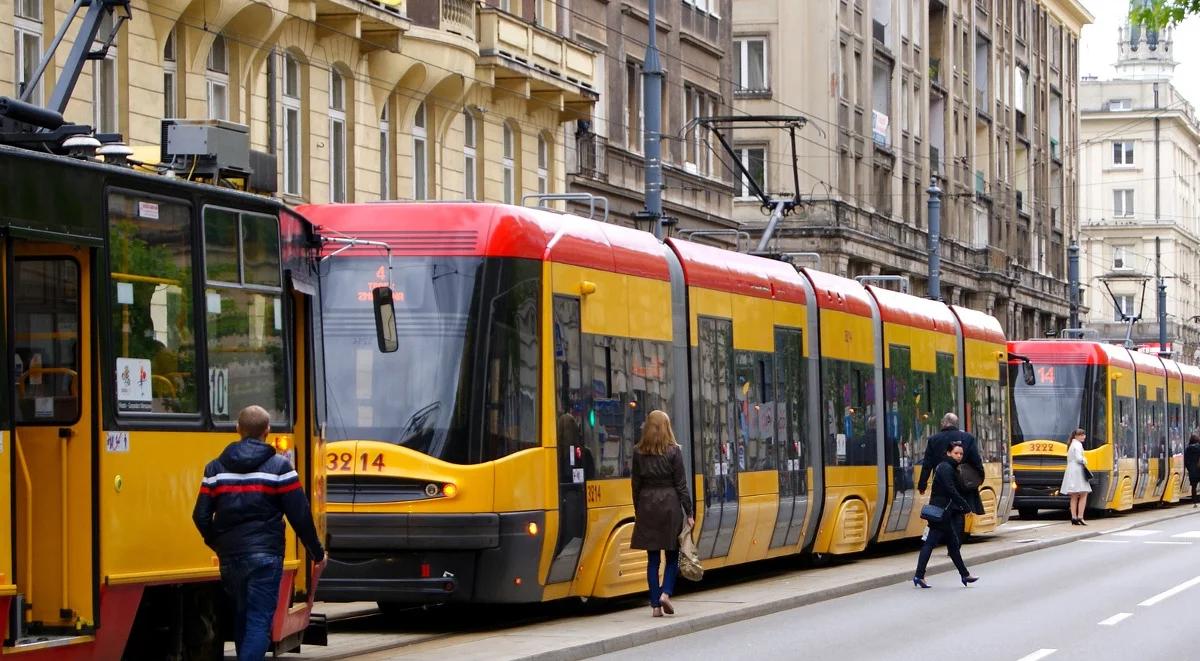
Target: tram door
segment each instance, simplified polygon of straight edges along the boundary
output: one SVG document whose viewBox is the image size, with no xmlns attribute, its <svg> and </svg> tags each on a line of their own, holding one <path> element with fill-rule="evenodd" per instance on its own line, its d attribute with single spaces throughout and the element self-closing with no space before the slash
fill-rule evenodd
<svg viewBox="0 0 1200 661">
<path fill-rule="evenodd" d="M 1156 412 L 1156 423 L 1153 434 L 1151 451 L 1153 457 L 1156 461 L 1156 472 L 1154 476 L 1155 484 L 1153 494 L 1155 498 L 1161 498 L 1165 491 L 1170 473 L 1170 452 L 1168 446 L 1169 423 L 1166 410 L 1167 406 L 1167 398 L 1164 388 L 1156 389 L 1158 400 L 1153 404 Z"/>
<path fill-rule="evenodd" d="M 558 532 L 554 555 L 546 583 L 551 584 L 572 580 L 576 571 L 586 531 L 587 522 L 586 499 L 586 481 L 595 477 L 595 460 L 584 438 L 584 416 L 589 414 L 591 407 L 587 401 L 582 372 L 580 299 L 556 295 L 553 302 L 553 331 L 555 378 L 556 430 L 559 493 L 558 506 Z"/>
<path fill-rule="evenodd" d="M 703 470 L 703 498 L 704 510 L 697 547 L 700 558 L 725 557 L 729 552 L 738 516 L 738 473 L 743 455 L 735 445 L 736 401 L 733 395 L 734 366 L 732 321 L 701 317 L 698 321 L 698 341 L 695 379 L 697 416 L 693 425 L 700 442 L 697 460 Z"/>
<path fill-rule="evenodd" d="M 8 312 L 12 329 L 9 355 L 14 384 L 12 477 L 16 501 L 14 512 L 14 545 L 16 584 L 23 601 L 25 630 L 31 634 L 74 634 L 90 630 L 96 623 L 93 565 L 95 536 L 93 526 L 93 453 L 97 443 L 97 413 L 92 406 L 94 398 L 90 251 L 72 246 L 19 241 L 9 244 Z"/>
</svg>

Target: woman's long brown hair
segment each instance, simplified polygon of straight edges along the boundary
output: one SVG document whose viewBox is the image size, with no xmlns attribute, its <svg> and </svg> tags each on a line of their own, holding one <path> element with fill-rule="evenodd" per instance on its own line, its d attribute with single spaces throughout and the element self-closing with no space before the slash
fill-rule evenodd
<svg viewBox="0 0 1200 661">
<path fill-rule="evenodd" d="M 662 410 L 653 410 L 648 415 L 643 427 L 642 435 L 635 448 L 639 453 L 650 455 L 664 455 L 669 448 L 678 444 L 673 433 L 669 416 Z"/>
</svg>

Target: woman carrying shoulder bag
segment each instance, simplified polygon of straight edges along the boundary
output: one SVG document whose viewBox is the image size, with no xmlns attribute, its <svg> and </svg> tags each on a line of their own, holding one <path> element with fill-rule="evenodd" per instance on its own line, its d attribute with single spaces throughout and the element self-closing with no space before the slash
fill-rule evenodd
<svg viewBox="0 0 1200 661">
<path fill-rule="evenodd" d="M 1072 525 L 1087 525 L 1084 519 L 1087 496 L 1092 490 L 1089 482 L 1090 472 L 1086 467 L 1086 458 L 1084 453 L 1083 442 L 1086 437 L 1085 431 L 1081 428 L 1077 428 L 1071 435 L 1069 442 L 1067 457 L 1067 462 L 1059 492 L 1070 496 L 1069 506 Z"/>
<path fill-rule="evenodd" d="M 675 613 L 670 599 L 678 573 L 679 537 L 683 527 L 685 512 L 688 525 L 694 526 L 693 512 L 681 449 L 674 437 L 669 416 L 661 410 L 653 410 L 648 415 L 643 427 L 643 432 L 632 459 L 632 490 L 635 518 L 630 548 L 646 550 L 648 555 L 647 576 L 653 618 Z M 659 571 L 661 557 L 665 551 L 666 565 L 660 584 Z"/>
<path fill-rule="evenodd" d="M 964 586 L 977 581 L 977 577 L 971 576 L 961 556 L 960 543 L 957 532 L 961 520 L 971 507 L 959 491 L 956 484 L 957 466 L 963 460 L 964 451 L 962 441 L 954 440 L 949 443 L 945 457 L 934 470 L 932 492 L 928 509 L 941 509 L 941 516 L 935 520 L 929 519 L 929 528 L 919 555 L 917 568 L 913 580 L 914 585 L 923 588 L 932 587 L 924 581 L 928 562 L 934 548 L 944 540 L 948 548 L 949 555 L 959 572 Z M 926 516 L 926 509 L 922 510 L 922 518 Z"/>
</svg>

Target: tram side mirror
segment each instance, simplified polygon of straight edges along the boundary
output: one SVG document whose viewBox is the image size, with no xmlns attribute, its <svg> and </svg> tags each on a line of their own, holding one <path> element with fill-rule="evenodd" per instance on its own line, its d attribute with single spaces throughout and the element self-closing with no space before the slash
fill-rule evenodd
<svg viewBox="0 0 1200 661">
<path fill-rule="evenodd" d="M 372 290 L 374 312 L 378 346 L 381 353 L 390 353 L 398 350 L 398 342 L 396 320 L 394 306 L 393 293 L 391 287 L 377 287 Z"/>
<path fill-rule="evenodd" d="M 1022 372 L 1025 384 L 1030 386 L 1035 385 L 1036 381 L 1035 372 L 1034 368 L 1031 362 L 1026 361 L 1022 363 Z"/>
</svg>

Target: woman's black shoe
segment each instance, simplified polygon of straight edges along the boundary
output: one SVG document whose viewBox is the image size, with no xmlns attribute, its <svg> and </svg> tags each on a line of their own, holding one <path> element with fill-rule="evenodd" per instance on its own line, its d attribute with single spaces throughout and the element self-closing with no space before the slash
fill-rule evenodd
<svg viewBox="0 0 1200 661">
<path fill-rule="evenodd" d="M 932 587 L 923 580 L 925 579 L 915 577 L 912 579 L 915 587 L 925 588 L 927 589 Z"/>
<path fill-rule="evenodd" d="M 1078 521 L 1078 525 L 1086 526 L 1087 524 L 1084 520 L 1080 519 Z"/>
<path fill-rule="evenodd" d="M 1081 521 L 1078 519 L 1072 518 L 1071 520 L 1071 524 L 1074 525 L 1082 525 Z"/>
<path fill-rule="evenodd" d="M 972 583 L 973 583 L 979 580 L 978 577 L 972 576 L 964 576 L 960 578 L 965 587 Z"/>
</svg>

